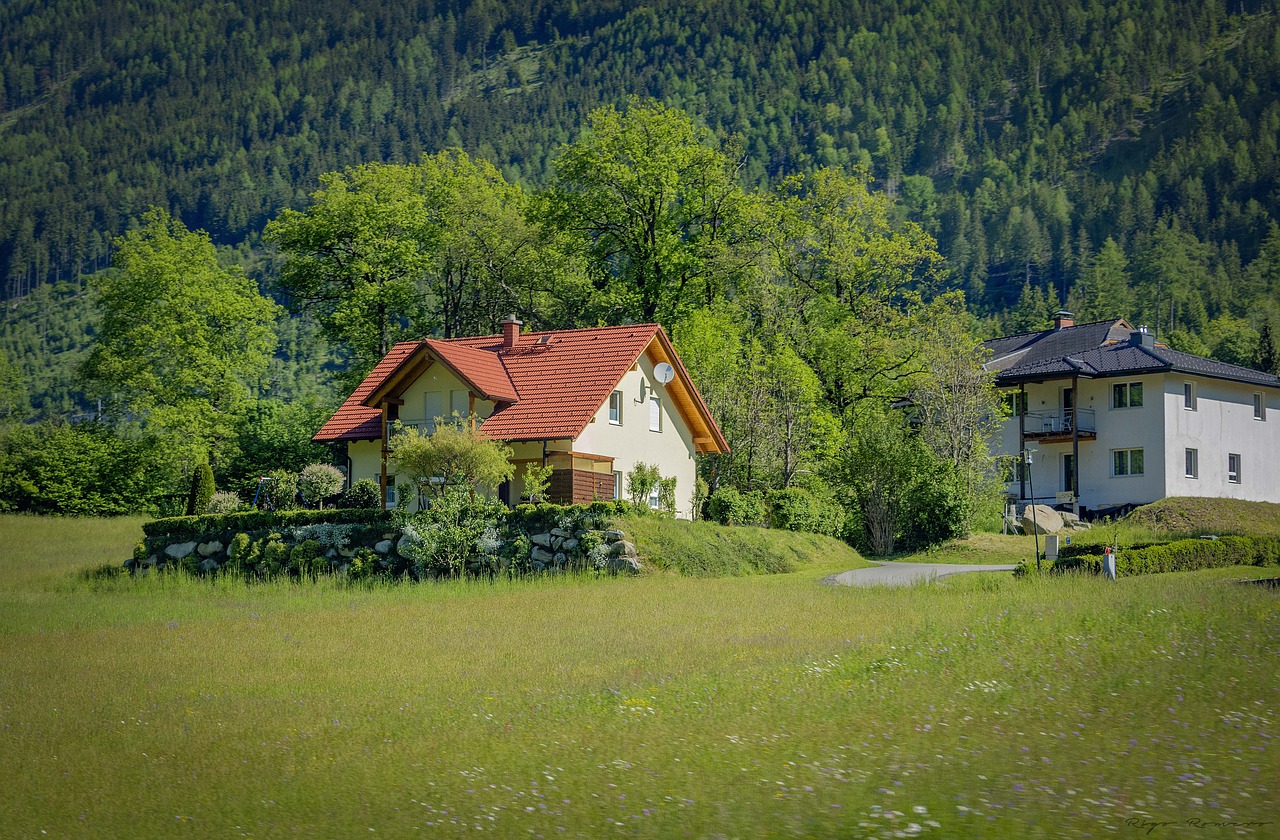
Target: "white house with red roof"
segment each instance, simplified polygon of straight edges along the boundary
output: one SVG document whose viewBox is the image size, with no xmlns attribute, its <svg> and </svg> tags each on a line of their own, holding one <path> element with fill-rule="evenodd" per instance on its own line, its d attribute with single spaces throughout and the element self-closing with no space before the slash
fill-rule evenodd
<svg viewBox="0 0 1280 840">
<path fill-rule="evenodd" d="M 676 478 L 677 515 L 688 518 L 696 479 L 695 455 L 728 451 L 724 438 L 662 328 L 655 324 L 525 333 L 514 316 L 503 323 L 502 335 L 397 343 L 313 438 L 319 442 L 346 441 L 350 481 L 371 477 L 387 489 L 388 500 L 394 498 L 394 480 L 388 469 L 388 438 L 395 421 L 430 431 L 439 418 L 475 416 L 482 434 L 512 446 L 515 479 L 498 490 L 499 498 L 512 505 L 521 499 L 523 467 L 530 462 L 552 466 L 550 499 L 560 503 L 579 503 L 625 496 L 625 475 L 638 463 L 656 464 L 663 476 Z"/>
</svg>

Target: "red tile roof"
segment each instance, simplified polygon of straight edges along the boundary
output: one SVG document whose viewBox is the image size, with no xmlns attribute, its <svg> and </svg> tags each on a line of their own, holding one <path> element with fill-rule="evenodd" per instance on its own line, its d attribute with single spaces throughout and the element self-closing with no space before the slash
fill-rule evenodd
<svg viewBox="0 0 1280 840">
<path fill-rule="evenodd" d="M 492 438 L 511 441 L 577 438 L 637 359 L 648 349 L 654 361 L 672 361 L 683 385 L 684 398 L 676 401 L 688 420 L 711 436 L 699 438 L 700 446 L 726 452 L 728 446 L 662 329 L 655 324 L 521 334 L 515 348 L 504 349 L 502 335 L 412 342 L 395 346 L 315 437 L 315 441 L 368 439 L 380 437 L 380 410 L 363 405 L 420 346 L 456 373 L 480 395 L 498 403 L 494 413 L 483 423 L 483 432 Z"/>
<path fill-rule="evenodd" d="M 381 437 L 381 408 L 369 408 L 363 404 L 365 399 L 377 389 L 418 347 L 421 342 L 400 342 L 392 348 L 312 439 L 318 441 L 377 439 Z"/>
</svg>

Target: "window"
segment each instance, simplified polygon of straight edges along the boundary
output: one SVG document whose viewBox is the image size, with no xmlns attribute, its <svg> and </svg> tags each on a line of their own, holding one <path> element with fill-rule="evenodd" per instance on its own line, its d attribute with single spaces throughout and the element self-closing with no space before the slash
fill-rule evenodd
<svg viewBox="0 0 1280 840">
<path fill-rule="evenodd" d="M 613 474 L 614 484 L 613 499 L 618 500 L 622 498 L 623 474 L 621 471 L 614 471 Z"/>
<path fill-rule="evenodd" d="M 1241 484 L 1241 455 L 1232 453 L 1228 455 L 1228 483 Z"/>
<path fill-rule="evenodd" d="M 1068 453 L 1063 455 L 1063 477 L 1062 490 L 1066 492 L 1075 492 L 1074 482 L 1075 474 L 1075 458 L 1073 454 Z"/>
<path fill-rule="evenodd" d="M 621 391 L 614 391 L 610 394 L 609 401 L 609 423 L 617 425 L 622 425 L 623 395 Z"/>
<path fill-rule="evenodd" d="M 1198 450 L 1193 448 L 1185 448 L 1185 476 L 1189 478 L 1198 478 Z"/>
<path fill-rule="evenodd" d="M 1266 417 L 1266 403 L 1264 394 L 1256 392 L 1253 395 L 1253 415 L 1255 419 L 1265 421 Z"/>
<path fill-rule="evenodd" d="M 1028 473 L 1027 466 L 1022 459 L 1016 456 L 1002 456 L 999 460 L 999 464 L 1002 480 L 1006 483 L 1019 482 L 1025 480 Z"/>
<path fill-rule="evenodd" d="M 385 497 L 385 506 L 388 508 L 394 508 L 396 505 L 395 480 L 394 476 L 387 476 L 387 483 Z"/>
<path fill-rule="evenodd" d="M 1195 384 L 1192 382 L 1184 382 L 1183 399 L 1183 405 L 1184 409 L 1193 411 L 1197 410 L 1196 401 Z"/>
<path fill-rule="evenodd" d="M 648 504 L 651 509 L 658 509 L 660 504 L 659 497 L 659 483 L 655 482 L 650 492 L 648 499 Z"/>
<path fill-rule="evenodd" d="M 1122 383 L 1113 385 L 1112 396 L 1112 408 L 1116 409 L 1141 407 L 1143 403 L 1143 383 L 1137 382 L 1135 383 Z"/>
<path fill-rule="evenodd" d="M 661 399 L 657 396 L 651 396 L 649 399 L 649 431 L 662 432 L 662 420 Z"/>
<path fill-rule="evenodd" d="M 1136 449 L 1113 450 L 1113 476 L 1135 476 L 1144 474 L 1144 449 Z"/>
</svg>

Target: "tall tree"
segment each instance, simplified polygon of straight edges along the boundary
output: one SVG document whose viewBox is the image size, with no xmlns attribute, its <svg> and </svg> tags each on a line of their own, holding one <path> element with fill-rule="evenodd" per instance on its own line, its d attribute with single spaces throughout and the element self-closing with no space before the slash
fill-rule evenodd
<svg viewBox="0 0 1280 840">
<path fill-rule="evenodd" d="M 287 209 L 265 227 L 264 240 L 277 246 L 286 256 L 278 280 L 293 309 L 313 313 L 330 339 L 348 350 L 352 358 L 346 376 L 358 382 L 386 353 L 395 341 L 426 330 L 424 282 L 439 241 L 439 226 L 433 222 L 419 166 L 368 164 L 321 176 L 324 188 L 313 194 L 311 206 L 302 212 Z"/>
<path fill-rule="evenodd" d="M 696 124 L 683 111 L 633 97 L 623 113 L 610 106 L 591 112 L 588 129 L 577 140 L 563 148 L 557 160 L 555 182 L 547 197 L 547 211 L 559 226 L 586 236 L 594 262 L 603 270 L 597 285 L 614 295 L 618 316 L 672 324 L 693 306 L 713 301 L 735 262 L 726 256 L 726 247 L 734 242 L 736 227 L 744 208 L 744 194 L 737 182 L 738 158 L 722 149 L 709 130 Z"/>
<path fill-rule="evenodd" d="M 180 435 L 185 441 L 204 451 L 229 439 L 232 413 L 249 392 L 245 382 L 263 372 L 276 339 L 271 326 L 278 310 L 239 269 L 221 266 L 215 249 L 205 232 L 193 232 L 162 210 L 153 210 L 144 215 L 141 227 L 116 240 L 113 263 L 117 271 L 99 274 L 92 283 L 101 313 L 92 350 L 82 371 L 105 395 L 134 414 L 145 416 L 152 427 Z"/>
</svg>

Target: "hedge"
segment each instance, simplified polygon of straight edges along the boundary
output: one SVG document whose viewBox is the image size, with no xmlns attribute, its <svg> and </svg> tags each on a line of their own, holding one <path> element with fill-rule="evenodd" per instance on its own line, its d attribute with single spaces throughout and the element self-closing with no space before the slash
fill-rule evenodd
<svg viewBox="0 0 1280 840">
<path fill-rule="evenodd" d="M 1117 576 L 1131 576 L 1244 565 L 1266 566 L 1280 564 L 1280 537 L 1268 536 L 1234 536 L 1215 539 L 1189 539 L 1121 550 L 1117 555 L 1116 568 Z M 1080 554 L 1073 556 L 1060 558 L 1046 569 L 1052 573 L 1077 572 L 1103 574 L 1103 554 Z M 1034 567 L 1022 562 L 1015 573 L 1022 575 L 1033 571 Z"/>
<path fill-rule="evenodd" d="M 271 528 L 294 527 L 322 523 L 372 525 L 391 524 L 392 511 L 373 509 L 330 509 L 320 510 L 263 511 L 255 510 L 225 514 L 174 517 L 156 520 L 143 524 L 144 535 L 151 538 L 198 539 L 205 535 L 227 531 L 248 532 Z"/>
</svg>

